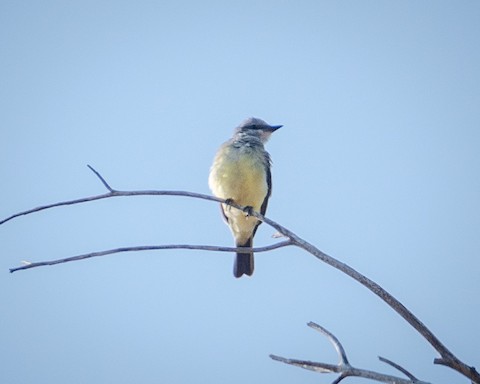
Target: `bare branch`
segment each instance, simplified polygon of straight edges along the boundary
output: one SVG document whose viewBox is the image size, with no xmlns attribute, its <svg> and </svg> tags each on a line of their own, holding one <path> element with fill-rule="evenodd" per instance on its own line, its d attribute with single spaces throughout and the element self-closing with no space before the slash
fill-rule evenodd
<svg viewBox="0 0 480 384">
<path fill-rule="evenodd" d="M 110 187 L 103 177 L 95 170 L 90 166 L 88 166 L 97 176 L 105 187 L 110 191 L 110 192 L 99 195 L 65 201 L 44 205 L 24 211 L 14 214 L 4 219 L 0 220 L 0 225 L 4 224 L 9 221 L 16 218 L 49 209 L 58 207 L 78 204 L 114 197 L 148 196 L 181 196 L 213 201 L 220 203 L 225 203 L 225 200 L 212 196 L 204 194 L 185 191 L 152 190 L 124 191 L 116 190 Z M 229 205 L 238 209 L 242 209 L 245 208 L 234 203 L 229 203 Z"/>
<path fill-rule="evenodd" d="M 321 373 L 338 373 L 340 368 L 336 365 L 324 363 L 320 363 L 302 360 L 291 359 L 271 354 L 269 357 L 276 361 L 282 362 L 286 364 L 297 366 L 305 369 Z"/>
<path fill-rule="evenodd" d="M 107 193 L 105 194 L 77 199 L 50 204 L 41 206 L 31 209 L 14 214 L 4 219 L 0 220 L 0 225 L 1 225 L 13 219 L 17 218 L 21 216 L 27 215 L 44 210 L 56 207 L 64 206 L 69 205 L 73 205 L 91 201 L 102 199 L 106 198 L 113 197 L 113 193 Z"/>
<path fill-rule="evenodd" d="M 327 330 L 321 326 L 313 322 L 309 322 L 307 325 L 312 328 L 319 331 L 327 337 L 332 344 L 336 350 L 336 351 L 339 356 L 339 364 L 348 365 L 349 365 L 345 350 L 339 340 L 331 333 Z"/>
<path fill-rule="evenodd" d="M 266 218 L 257 212 L 250 213 L 258 219 L 266 223 L 290 240 L 291 244 L 299 247 L 310 253 L 322 261 L 348 275 L 367 288 L 379 297 L 393 309 L 424 337 L 440 355 L 441 358 L 436 358 L 433 363 L 447 366 L 455 370 L 465 376 L 471 379 L 473 383 L 480 384 L 480 375 L 473 366 L 469 366 L 456 357 L 422 322 L 398 300 L 376 283 L 354 269 L 347 265 L 321 251 L 311 244 L 301 238 L 291 231 L 270 219 Z M 48 209 L 61 206 L 77 204 L 97 200 L 113 197 L 130 196 L 180 196 L 189 197 L 224 203 L 226 201 L 209 195 L 183 191 L 160 191 L 156 190 L 124 191 L 113 190 L 102 176 L 95 170 L 89 166 L 109 191 L 105 194 L 73 200 L 66 201 L 42 206 L 18 213 L 0 221 L 0 225 L 20 216 L 26 215 Z M 234 203 L 226 203 L 233 207 L 242 210 L 245 208 Z"/>
<path fill-rule="evenodd" d="M 332 384 L 337 384 L 341 382 L 341 381 L 347 377 L 349 377 L 345 374 L 341 374 L 338 378 L 333 381 Z"/>
<path fill-rule="evenodd" d="M 88 165 L 86 166 L 100 179 L 103 184 L 110 192 L 114 192 L 114 189 L 110 187 L 110 186 L 106 181 L 100 174 L 100 173 L 95 170 L 92 166 Z"/>
<path fill-rule="evenodd" d="M 14 214 L 4 219 L 0 220 L 0 225 L 4 224 L 9 221 L 16 218 L 49 209 L 64 206 L 79 204 L 108 198 L 117 197 L 146 196 L 179 196 L 188 197 L 213 201 L 220 203 L 224 203 L 225 201 L 216 197 L 204 194 L 184 191 L 153 190 L 124 191 L 113 190 L 113 191 L 104 194 L 54 203 L 41 206 Z M 242 207 L 233 203 L 229 204 L 238 209 L 242 209 Z"/>
<path fill-rule="evenodd" d="M 437 352 L 441 355 L 442 359 L 435 359 L 433 363 L 447 366 L 457 371 L 466 377 L 471 379 L 474 384 L 480 384 L 480 375 L 473 366 L 469 366 L 456 357 L 433 333 L 430 329 L 425 326 L 420 320 L 397 299 L 379 285 L 351 267 L 328 255 L 279 224 L 255 212 L 254 211 L 253 215 L 274 228 L 279 232 L 289 239 L 297 246 L 312 254 L 320 260 L 346 274 L 367 288 L 379 297 L 393 309 L 427 340 Z"/>
<path fill-rule="evenodd" d="M 334 380 L 332 384 L 336 384 L 348 377 L 359 377 L 373 380 L 385 383 L 396 384 L 429 384 L 425 382 L 420 381 L 398 365 L 386 359 L 380 358 L 384 361 L 407 374 L 410 380 L 405 379 L 372 371 L 364 369 L 355 368 L 348 363 L 345 350 L 339 340 L 330 332 L 316 323 L 311 322 L 307 325 L 323 333 L 334 346 L 340 358 L 338 365 L 319 362 L 314 362 L 303 360 L 291 359 L 273 355 L 269 356 L 274 360 L 279 361 L 284 363 L 320 373 L 339 373 L 340 375 Z"/>
<path fill-rule="evenodd" d="M 396 363 L 388 359 L 378 356 L 379 360 L 395 368 L 407 376 L 414 383 L 419 381 L 416 377 L 404 368 L 399 365 Z"/>
<path fill-rule="evenodd" d="M 54 260 L 37 262 L 24 262 L 24 265 L 9 269 L 11 273 L 21 270 L 29 269 L 44 266 L 48 266 L 75 261 L 81 260 L 113 254 L 126 252 L 174 249 L 204 250 L 207 251 L 234 252 L 243 251 L 247 250 L 258 253 L 272 250 L 291 245 L 291 242 L 289 240 L 263 247 L 249 248 L 226 247 L 202 245 L 191 245 L 187 244 L 181 245 L 178 244 L 170 245 L 134 246 L 130 247 L 124 247 L 102 251 L 95 252 L 64 258 Z"/>
</svg>

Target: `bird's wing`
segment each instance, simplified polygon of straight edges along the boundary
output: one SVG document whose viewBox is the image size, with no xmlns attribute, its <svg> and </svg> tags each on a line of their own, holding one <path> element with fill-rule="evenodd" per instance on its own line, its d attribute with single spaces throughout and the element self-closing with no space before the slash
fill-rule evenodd
<svg viewBox="0 0 480 384">
<path fill-rule="evenodd" d="M 265 215 L 267 208 L 269 199 L 271 194 L 272 188 L 271 172 L 270 167 L 270 159 L 267 153 L 266 159 L 267 161 L 265 166 L 266 176 L 267 185 L 268 189 L 267 188 L 267 193 L 261 206 L 260 213 L 263 215 Z M 258 222 L 253 231 L 253 235 L 251 236 L 254 236 L 258 228 L 258 226 L 263 222 L 259 221 Z"/>
</svg>

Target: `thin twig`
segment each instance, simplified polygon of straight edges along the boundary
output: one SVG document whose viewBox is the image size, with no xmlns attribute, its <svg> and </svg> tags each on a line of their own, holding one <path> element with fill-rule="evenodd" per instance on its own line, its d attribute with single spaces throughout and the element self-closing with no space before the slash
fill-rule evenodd
<svg viewBox="0 0 480 384">
<path fill-rule="evenodd" d="M 103 184 L 110 192 L 114 192 L 114 189 L 110 187 L 110 186 L 106 181 L 100 174 L 100 173 L 95 170 L 92 166 L 88 165 L 86 166 L 100 179 Z"/>
<path fill-rule="evenodd" d="M 301 360 L 286 358 L 279 356 L 271 354 L 269 357 L 276 361 L 283 362 L 283 363 L 299 367 L 320 373 L 339 373 L 340 369 L 338 365 L 324 363 L 318 362 L 314 362 L 305 360 Z"/>
<path fill-rule="evenodd" d="M 27 215 L 38 212 L 48 209 L 62 206 L 78 204 L 91 201 L 103 199 L 113 197 L 112 193 L 104 193 L 106 194 L 77 199 L 60 202 L 41 206 L 14 214 L 4 219 L 0 220 L 0 225 L 1 225 L 13 219 L 17 218 L 21 216 Z"/>
<path fill-rule="evenodd" d="M 209 195 L 185 191 L 165 190 L 148 190 L 126 191 L 117 190 L 110 187 L 109 185 L 99 173 L 91 167 L 89 167 L 98 177 L 102 183 L 109 191 L 108 193 L 82 198 L 64 201 L 40 206 L 14 214 L 4 219 L 0 220 L 0 225 L 18 217 L 35 213 L 45 210 L 58 207 L 79 204 L 103 199 L 115 197 L 149 196 L 175 196 L 188 197 L 212 201 L 220 203 L 225 203 L 225 200 Z M 243 209 L 243 207 L 232 202 L 227 204 L 238 209 Z"/>
<path fill-rule="evenodd" d="M 342 373 L 339 377 L 332 382 L 332 384 L 337 384 L 339 383 L 344 379 L 348 377 L 348 375 Z"/>
<path fill-rule="evenodd" d="M 338 339 L 331 333 L 326 329 L 319 325 L 313 322 L 309 322 L 307 325 L 312 328 L 320 332 L 325 335 L 332 344 L 334 347 L 338 355 L 340 360 L 339 364 L 344 365 L 349 365 L 349 362 L 344 349 L 342 345 Z"/>
<path fill-rule="evenodd" d="M 225 201 L 216 197 L 204 194 L 184 191 L 164 190 L 151 190 L 125 191 L 113 190 L 113 192 L 109 192 L 104 194 L 82 198 L 64 201 L 40 206 L 14 214 L 4 219 L 0 220 L 0 225 L 4 224 L 9 221 L 16 218 L 49 209 L 64 206 L 79 204 L 103 199 L 115 197 L 147 196 L 177 196 L 188 197 L 212 201 L 220 203 L 224 203 Z M 242 209 L 242 207 L 233 203 L 229 204 L 238 209 Z"/>
<path fill-rule="evenodd" d="M 416 377 L 404 368 L 398 364 L 390 360 L 383 357 L 379 356 L 379 360 L 393 367 L 401 372 L 407 376 L 411 381 L 415 383 L 419 381 Z"/>
<path fill-rule="evenodd" d="M 124 247 L 78 255 L 70 257 L 47 261 L 35 262 L 27 262 L 23 265 L 15 268 L 11 268 L 10 271 L 12 273 L 20 270 L 24 270 L 44 266 L 48 266 L 75 261 L 76 261 L 113 254 L 126 252 L 159 250 L 174 249 L 203 250 L 208 251 L 235 252 L 248 250 L 256 253 L 268 251 L 291 245 L 291 242 L 289 240 L 263 247 L 247 248 L 226 247 L 202 245 L 181 245 L 177 244 L 171 245 L 135 246 L 129 247 Z"/>
</svg>

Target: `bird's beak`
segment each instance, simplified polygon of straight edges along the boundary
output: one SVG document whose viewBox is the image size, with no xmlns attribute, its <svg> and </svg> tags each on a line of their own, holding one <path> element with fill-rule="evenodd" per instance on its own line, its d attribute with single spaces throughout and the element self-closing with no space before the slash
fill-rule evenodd
<svg viewBox="0 0 480 384">
<path fill-rule="evenodd" d="M 273 125 L 269 127 L 269 129 L 272 133 L 273 132 L 282 127 L 284 126 L 282 125 Z"/>
</svg>

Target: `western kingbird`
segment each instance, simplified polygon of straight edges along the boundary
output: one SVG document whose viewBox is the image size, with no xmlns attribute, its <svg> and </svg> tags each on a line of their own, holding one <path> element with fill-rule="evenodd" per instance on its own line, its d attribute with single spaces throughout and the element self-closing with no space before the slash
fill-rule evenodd
<svg viewBox="0 0 480 384">
<path fill-rule="evenodd" d="M 271 134 L 283 125 L 270 125 L 261 119 L 252 117 L 245 120 L 235 129 L 233 137 L 222 145 L 216 155 L 209 176 L 209 186 L 215 196 L 227 200 L 232 201 L 239 205 L 248 207 L 244 212 L 222 203 L 221 208 L 224 217 L 231 230 L 237 247 L 252 247 L 252 241 L 257 229 L 261 222 L 254 217 L 248 215 L 248 211 L 252 209 L 264 215 L 266 211 L 269 198 L 271 194 L 271 162 L 270 157 L 264 146 Z M 234 276 L 238 278 L 244 274 L 252 276 L 254 268 L 253 252 L 238 252 L 236 256 L 234 267 Z"/>
</svg>

